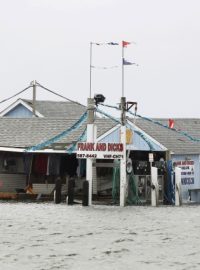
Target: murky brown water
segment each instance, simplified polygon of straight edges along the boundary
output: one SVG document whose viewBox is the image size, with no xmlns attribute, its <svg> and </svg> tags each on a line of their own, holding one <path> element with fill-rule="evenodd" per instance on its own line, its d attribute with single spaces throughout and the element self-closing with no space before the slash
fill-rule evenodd
<svg viewBox="0 0 200 270">
<path fill-rule="evenodd" d="M 16 203 L 6 203 L 0 203 L 0 269 L 8 270 L 12 269 L 16 270 L 20 269 L 29 270 L 35 269 L 39 270 L 70 269 L 90 269 L 94 270 L 99 269 L 141 270 L 172 269 L 176 270 L 183 269 L 200 269 L 200 206 L 184 206 L 179 208 L 173 207 L 160 207 L 156 208 L 139 206 L 122 208 L 109 206 L 95 206 L 87 208 L 78 205 L 74 206 L 48 204 Z"/>
</svg>

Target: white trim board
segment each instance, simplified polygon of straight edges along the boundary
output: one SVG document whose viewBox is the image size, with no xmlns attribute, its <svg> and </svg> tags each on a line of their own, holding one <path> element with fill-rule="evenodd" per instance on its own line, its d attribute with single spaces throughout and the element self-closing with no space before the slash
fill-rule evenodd
<svg viewBox="0 0 200 270">
<path fill-rule="evenodd" d="M 17 106 L 21 104 L 22 105 L 26 108 L 31 112 L 33 113 L 33 108 L 24 101 L 21 99 L 19 99 L 10 105 L 0 113 L 0 117 L 6 116 L 4 115 L 6 114 L 12 110 Z M 41 114 L 40 114 L 36 109 L 36 116 L 41 117 L 45 117 Z"/>
<path fill-rule="evenodd" d="M 103 134 L 99 137 L 97 138 L 96 142 L 99 142 L 100 141 L 109 135 L 120 127 L 120 124 L 116 124 L 116 126 L 115 126 Z"/>
<path fill-rule="evenodd" d="M 11 148 L 7 147 L 0 147 L 0 151 L 11 152 L 31 153 L 65 153 L 67 154 L 66 150 L 61 150 L 47 149 L 32 151 L 25 152 L 26 149 L 24 148 L 15 148 L 9 147 Z"/>
</svg>

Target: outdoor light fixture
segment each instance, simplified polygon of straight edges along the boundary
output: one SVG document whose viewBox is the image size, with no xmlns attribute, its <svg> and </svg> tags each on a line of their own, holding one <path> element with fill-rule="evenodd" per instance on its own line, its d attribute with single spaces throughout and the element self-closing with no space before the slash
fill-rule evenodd
<svg viewBox="0 0 200 270">
<path fill-rule="evenodd" d="M 105 101 L 105 97 L 101 94 L 95 94 L 94 97 L 95 103 L 97 107 L 99 103 L 103 103 Z"/>
</svg>

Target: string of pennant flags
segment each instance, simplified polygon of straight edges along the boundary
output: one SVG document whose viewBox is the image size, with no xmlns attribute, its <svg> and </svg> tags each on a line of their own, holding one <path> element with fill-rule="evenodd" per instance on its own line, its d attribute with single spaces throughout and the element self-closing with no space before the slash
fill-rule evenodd
<svg viewBox="0 0 200 270">
<path fill-rule="evenodd" d="M 100 69 L 110 69 L 117 68 L 120 66 L 111 66 L 107 67 L 101 66 L 95 66 L 91 65 L 91 68 Z"/>
<path fill-rule="evenodd" d="M 101 43 L 91 42 L 91 44 L 99 46 L 107 45 L 114 46 L 119 46 L 120 44 L 121 43 L 113 42 Z M 137 63 L 131 62 L 127 60 L 123 57 L 122 61 L 122 65 L 133 65 L 140 66 Z M 123 48 L 127 48 L 127 46 L 133 44 L 137 44 L 134 42 L 122 41 L 122 46 Z M 119 66 L 104 67 L 92 66 L 94 65 L 90 66 L 93 68 L 100 69 L 107 69 L 118 68 Z"/>
<path fill-rule="evenodd" d="M 98 46 L 105 45 L 109 45 L 114 46 L 119 45 L 119 43 L 113 42 L 102 43 L 90 42 L 93 44 Z"/>
<path fill-rule="evenodd" d="M 116 46 L 121 44 L 117 42 L 106 42 L 102 43 L 101 41 L 100 43 L 94 42 L 90 42 L 93 44 L 99 46 L 103 45 L 107 45 Z M 132 41 L 130 42 L 126 41 L 122 41 L 122 45 L 123 47 L 127 47 L 127 46 L 132 44 L 136 44 L 136 43 Z"/>
</svg>

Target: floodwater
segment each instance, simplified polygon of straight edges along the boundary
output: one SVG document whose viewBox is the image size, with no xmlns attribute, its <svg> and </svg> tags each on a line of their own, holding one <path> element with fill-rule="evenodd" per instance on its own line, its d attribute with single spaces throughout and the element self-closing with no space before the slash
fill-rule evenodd
<svg viewBox="0 0 200 270">
<path fill-rule="evenodd" d="M 64 204 L 56 205 L 52 203 L 10 203 L 2 202 L 0 205 L 0 269 L 5 270 L 16 270 L 20 269 L 29 270 L 45 270 L 68 269 L 79 270 L 89 269 L 94 270 L 98 269 L 121 270 L 143 270 L 172 269 L 176 270 L 183 269 L 200 269 L 200 206 L 167 207 L 163 206 L 156 208 L 141 206 L 128 207 L 122 208 L 115 206 L 101 206 L 83 207 L 79 205 L 72 206 L 68 206 Z"/>
</svg>

